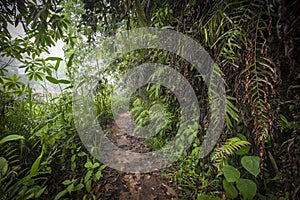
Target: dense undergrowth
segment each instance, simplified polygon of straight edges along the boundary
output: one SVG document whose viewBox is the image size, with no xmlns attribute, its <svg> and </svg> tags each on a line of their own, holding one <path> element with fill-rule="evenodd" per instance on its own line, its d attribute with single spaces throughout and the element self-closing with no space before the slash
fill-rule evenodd
<svg viewBox="0 0 300 200">
<path fill-rule="evenodd" d="M 77 133 L 73 117 L 72 108 L 74 80 L 95 44 L 119 31 L 145 26 L 169 28 L 186 34 L 201 44 L 218 64 L 226 87 L 226 125 L 213 151 L 203 159 L 198 159 L 202 142 L 209 123 L 209 92 L 202 79 L 191 65 L 177 55 L 160 50 L 143 50 L 131 52 L 118 59 L 105 69 L 95 91 L 94 101 L 97 108 L 98 120 L 102 127 L 108 126 L 114 118 L 111 109 L 111 95 L 115 88 L 113 80 L 118 80 L 127 70 L 145 62 L 156 62 L 170 65 L 184 76 L 192 86 L 198 99 L 201 113 L 199 123 L 185 129 L 197 136 L 188 151 L 169 168 L 163 170 L 162 174 L 174 181 L 179 192 L 178 199 L 299 199 L 300 193 L 299 167 L 300 149 L 299 60 L 299 17 L 297 13 L 300 2 L 268 1 L 173 1 L 109 1 L 107 5 L 102 1 L 46 1 L 42 4 L 31 1 L 24 0 L 16 2 L 1 1 L 1 41 L 0 96 L 0 199 L 96 199 L 95 185 L 104 178 L 102 172 L 106 165 L 93 158 L 83 145 Z M 175 95 L 159 84 L 149 84 L 135 92 L 129 101 L 132 115 L 137 125 L 135 132 L 152 121 L 157 122 L 155 128 L 159 133 L 145 141 L 152 150 L 160 149 L 173 138 L 180 124 L 180 107 Z M 61 90 L 60 94 L 45 93 L 42 97 L 28 84 L 23 83 L 17 75 L 8 76 L 6 71 L 11 64 L 11 60 L 18 60 L 30 80 L 40 80 L 46 92 L 46 81 L 59 86 Z M 54 57 L 42 58 L 41 53 L 45 52 L 60 39 L 65 42 L 65 53 L 66 71 L 69 80 L 59 79 L 56 74 L 64 59 Z M 26 32 L 24 37 L 12 38 L 7 28 L 9 23 L 14 25 L 22 24 Z M 122 104 L 127 100 L 119 98 L 114 109 L 122 113 Z M 158 104 L 162 107 L 152 107 Z M 164 107 L 164 113 L 159 112 Z"/>
</svg>

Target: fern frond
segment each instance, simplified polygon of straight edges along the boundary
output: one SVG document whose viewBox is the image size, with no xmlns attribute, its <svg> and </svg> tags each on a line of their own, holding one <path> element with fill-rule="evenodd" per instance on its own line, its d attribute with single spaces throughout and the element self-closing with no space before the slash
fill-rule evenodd
<svg viewBox="0 0 300 200">
<path fill-rule="evenodd" d="M 215 163 L 221 163 L 225 160 L 230 156 L 232 156 L 236 151 L 245 146 L 250 145 L 250 144 L 248 141 L 242 140 L 241 139 L 237 137 L 233 137 L 233 138 L 228 139 L 225 144 L 224 144 L 220 147 L 216 148 L 213 153 L 211 160 Z"/>
</svg>

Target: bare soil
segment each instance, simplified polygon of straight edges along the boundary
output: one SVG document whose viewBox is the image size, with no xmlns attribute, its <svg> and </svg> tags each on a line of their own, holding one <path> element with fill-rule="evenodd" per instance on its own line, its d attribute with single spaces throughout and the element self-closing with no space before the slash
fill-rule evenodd
<svg viewBox="0 0 300 200">
<path fill-rule="evenodd" d="M 92 193 L 97 195 L 97 199 L 108 200 L 118 199 L 119 200 L 166 200 L 171 199 L 177 195 L 174 183 L 161 175 L 161 171 L 157 170 L 150 173 L 142 174 L 132 174 L 121 172 L 112 168 L 106 167 L 103 171 L 103 178 L 97 183 L 93 189 Z M 115 122 L 109 129 L 108 134 L 108 138 L 116 145 L 120 148 L 125 150 L 137 152 L 142 153 L 151 151 L 151 149 L 147 147 L 145 143 L 145 139 L 141 138 L 134 137 L 130 135 L 126 134 L 127 133 L 134 131 L 134 124 L 130 118 L 130 114 L 126 112 L 119 115 Z"/>
</svg>

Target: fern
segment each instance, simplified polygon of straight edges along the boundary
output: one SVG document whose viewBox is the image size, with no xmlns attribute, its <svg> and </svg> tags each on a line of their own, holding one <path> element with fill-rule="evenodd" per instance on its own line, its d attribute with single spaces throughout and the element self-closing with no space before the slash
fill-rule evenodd
<svg viewBox="0 0 300 200">
<path fill-rule="evenodd" d="M 213 153 L 211 159 L 212 161 L 219 170 L 221 166 L 226 163 L 226 159 L 230 156 L 234 155 L 235 152 L 245 146 L 250 145 L 250 144 L 248 141 L 242 140 L 241 139 L 237 137 L 233 137 L 233 138 L 228 139 L 225 144 L 220 147 L 216 148 Z"/>
<path fill-rule="evenodd" d="M 218 62 L 223 73 L 227 76 L 226 80 L 227 86 L 235 85 L 234 91 L 241 120 L 244 124 L 252 130 L 250 137 L 254 139 L 256 146 L 259 149 L 261 158 L 264 152 L 264 145 L 272 136 L 274 132 L 274 111 L 271 107 L 271 103 L 275 94 L 274 88 L 278 82 L 278 76 L 275 65 L 269 53 L 268 41 L 267 39 L 270 35 L 271 31 L 270 26 L 271 21 L 268 1 L 258 0 L 253 1 L 245 0 L 240 1 L 226 1 L 222 3 L 216 11 L 202 26 L 201 35 L 207 45 L 213 49 L 212 53 Z M 235 125 L 230 123 L 227 116 L 227 122 L 228 128 Z M 227 103 L 227 113 L 229 110 L 229 106 Z"/>
</svg>

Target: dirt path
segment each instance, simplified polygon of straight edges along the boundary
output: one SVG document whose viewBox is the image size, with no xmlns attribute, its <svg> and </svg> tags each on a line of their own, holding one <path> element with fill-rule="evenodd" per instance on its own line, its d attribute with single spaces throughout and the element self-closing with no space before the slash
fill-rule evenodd
<svg viewBox="0 0 300 200">
<path fill-rule="evenodd" d="M 118 171 L 107 167 L 103 172 L 103 178 L 94 188 L 93 194 L 97 194 L 97 199 L 106 200 L 104 199 L 110 200 L 114 199 L 125 200 L 165 200 L 172 199 L 172 197 L 176 196 L 176 191 L 173 189 L 174 187 L 171 181 L 163 177 L 162 176 L 160 171 L 155 171 L 150 173 L 144 174 L 130 174 Z M 145 152 L 149 152 L 150 150 L 145 144 L 145 140 L 142 138 L 138 138 L 125 134 L 133 131 L 133 123 L 130 119 L 130 113 L 121 113 L 118 118 L 112 127 L 108 134 L 109 139 L 116 145 L 121 148 L 129 151 L 133 151 L 141 153 Z M 122 130 L 116 125 L 117 123 L 122 129 Z"/>
</svg>

